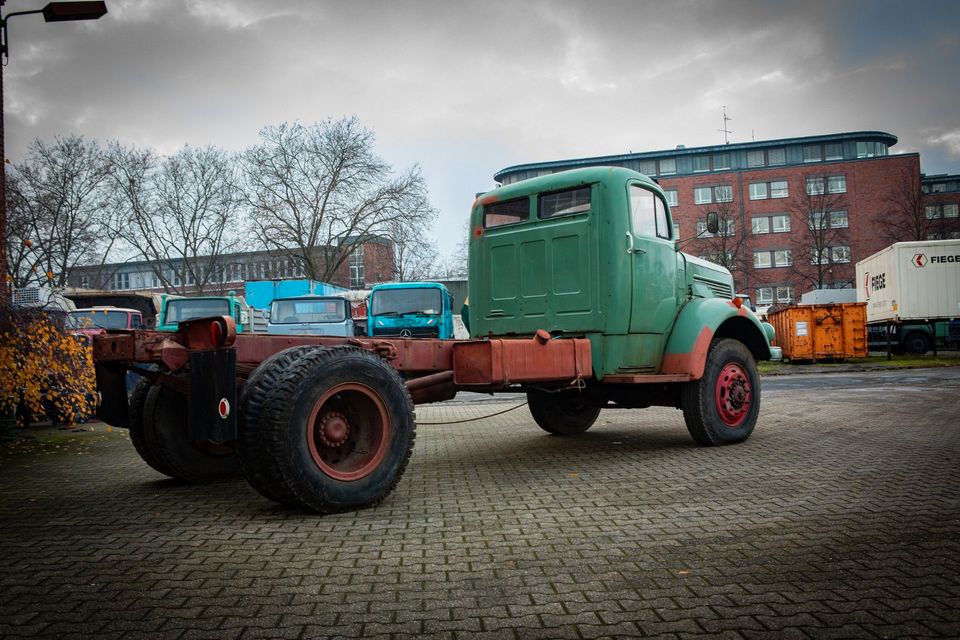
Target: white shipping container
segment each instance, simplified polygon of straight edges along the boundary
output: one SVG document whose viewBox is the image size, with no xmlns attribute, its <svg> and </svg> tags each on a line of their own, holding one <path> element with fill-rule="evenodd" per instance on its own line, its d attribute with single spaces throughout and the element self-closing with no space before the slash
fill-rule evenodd
<svg viewBox="0 0 960 640">
<path fill-rule="evenodd" d="M 896 243 L 856 263 L 857 302 L 867 302 L 867 322 L 946 319 L 960 318 L 960 239 L 950 239 Z"/>
</svg>

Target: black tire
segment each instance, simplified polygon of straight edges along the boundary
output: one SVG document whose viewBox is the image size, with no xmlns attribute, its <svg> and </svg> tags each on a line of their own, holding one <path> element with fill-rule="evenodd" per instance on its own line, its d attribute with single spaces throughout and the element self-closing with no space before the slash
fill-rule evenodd
<svg viewBox="0 0 960 640">
<path fill-rule="evenodd" d="M 237 475 L 240 470 L 231 444 L 213 442 L 195 443 L 188 440 L 187 404 L 181 395 L 166 387 L 153 384 L 147 393 L 142 414 L 142 429 L 144 450 L 140 455 L 151 467 L 167 476 L 190 483 L 203 483 Z"/>
<path fill-rule="evenodd" d="M 155 442 L 148 442 L 148 434 L 145 428 L 145 413 L 148 394 L 154 386 L 149 380 L 141 378 L 137 383 L 132 391 L 128 401 L 128 408 L 130 424 L 128 432 L 132 443 L 139 456 L 153 469 L 164 475 L 173 476 L 174 470 L 166 465 L 163 460 L 156 452 L 158 447 Z"/>
<path fill-rule="evenodd" d="M 302 345 L 285 349 L 272 355 L 258 365 L 248 378 L 241 394 L 239 403 L 237 452 L 238 462 L 242 473 L 248 482 L 258 493 L 273 501 L 289 505 L 299 505 L 299 499 L 285 486 L 269 482 L 267 468 L 270 462 L 263 453 L 267 445 L 260 423 L 262 410 L 267 396 L 290 366 L 301 357 L 323 347 Z"/>
<path fill-rule="evenodd" d="M 527 392 L 528 408 L 536 423 L 544 430 L 555 435 L 568 436 L 583 433 L 594 424 L 601 410 L 587 394 L 576 390 L 568 391 L 549 392 L 537 389 L 531 389 Z"/>
<path fill-rule="evenodd" d="M 931 348 L 931 342 L 929 336 L 922 332 L 914 331 L 907 334 L 903 342 L 904 352 L 916 355 L 922 355 L 928 352 Z"/>
<path fill-rule="evenodd" d="M 357 347 L 331 347 L 303 355 L 285 371 L 266 397 L 259 422 L 267 445 L 258 452 L 267 458 L 260 463 L 269 491 L 274 494 L 292 493 L 302 507 L 321 513 L 331 513 L 372 506 L 383 500 L 397 484 L 411 456 L 415 438 L 415 423 L 412 400 L 403 381 L 396 371 L 376 355 Z"/>
<path fill-rule="evenodd" d="M 749 438 L 755 427 L 760 407 L 760 381 L 754 357 L 743 343 L 732 339 L 718 339 L 712 343 L 708 352 L 704 373 L 701 379 L 683 385 L 681 392 L 681 403 L 685 420 L 689 433 L 698 444 L 705 446 L 717 446 L 742 442 Z"/>
</svg>

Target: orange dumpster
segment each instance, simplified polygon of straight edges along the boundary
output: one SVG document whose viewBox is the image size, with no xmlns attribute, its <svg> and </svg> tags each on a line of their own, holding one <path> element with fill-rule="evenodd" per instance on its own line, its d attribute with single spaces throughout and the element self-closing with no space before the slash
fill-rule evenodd
<svg viewBox="0 0 960 640">
<path fill-rule="evenodd" d="M 776 345 L 782 347 L 784 359 L 794 361 L 841 360 L 867 356 L 866 302 L 790 306 L 768 313 L 767 319 L 776 329 Z"/>
</svg>

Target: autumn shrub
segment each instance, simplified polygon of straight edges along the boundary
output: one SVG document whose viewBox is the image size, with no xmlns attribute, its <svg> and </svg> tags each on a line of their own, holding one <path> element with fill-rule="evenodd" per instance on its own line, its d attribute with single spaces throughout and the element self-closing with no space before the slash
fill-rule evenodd
<svg viewBox="0 0 960 640">
<path fill-rule="evenodd" d="M 80 416 L 92 414 L 95 409 L 96 386 L 91 350 L 84 337 L 74 335 L 65 330 L 63 315 L 41 309 L 12 307 L 0 302 L 0 415 L 16 415 L 18 424 L 22 426 L 33 416 L 48 416 L 52 419 L 68 422 Z"/>
</svg>

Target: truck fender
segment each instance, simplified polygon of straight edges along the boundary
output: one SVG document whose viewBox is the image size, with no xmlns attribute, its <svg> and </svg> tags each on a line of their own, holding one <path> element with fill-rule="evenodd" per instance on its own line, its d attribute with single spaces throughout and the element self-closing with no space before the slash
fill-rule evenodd
<svg viewBox="0 0 960 640">
<path fill-rule="evenodd" d="M 773 326 L 762 322 L 744 304 L 738 307 L 733 301 L 720 298 L 702 298 L 690 301 L 681 308 L 667 341 L 661 368 L 662 374 L 687 374 L 695 381 L 703 376 L 707 354 L 711 343 L 717 337 L 735 338 L 746 345 L 756 360 L 767 360 L 771 359 L 770 342 L 774 336 Z"/>
</svg>

